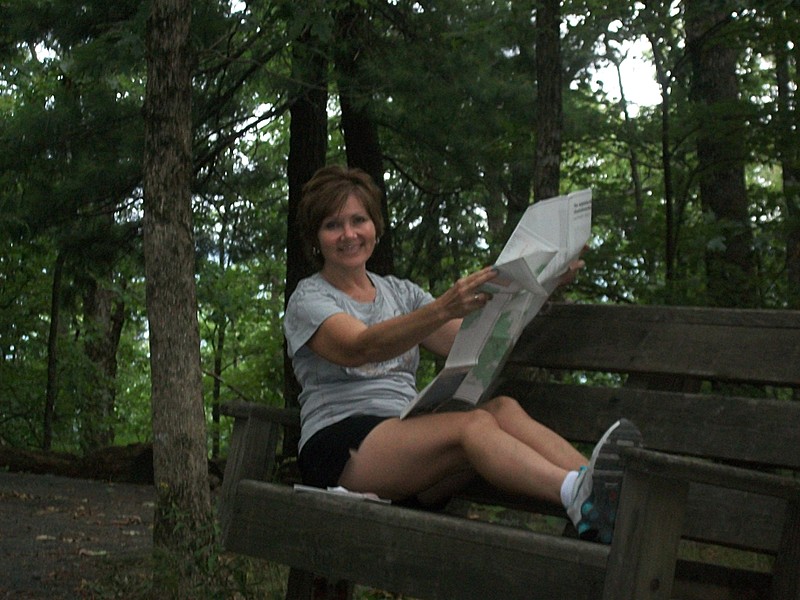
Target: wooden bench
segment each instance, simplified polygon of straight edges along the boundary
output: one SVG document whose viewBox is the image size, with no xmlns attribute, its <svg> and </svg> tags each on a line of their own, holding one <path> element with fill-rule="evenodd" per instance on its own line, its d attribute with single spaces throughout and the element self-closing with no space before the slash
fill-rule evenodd
<svg viewBox="0 0 800 600">
<path fill-rule="evenodd" d="M 423 599 L 572 599 L 761 598 L 800 599 L 800 312 L 694 308 L 550 304 L 530 324 L 505 366 L 496 390 L 516 397 L 531 415 L 577 444 L 593 444 L 617 417 L 631 418 L 642 430 L 646 448 L 629 451 L 614 540 L 611 547 L 520 527 L 495 524 L 442 512 L 432 512 L 320 494 L 298 492 L 284 482 L 275 481 L 276 451 L 284 427 L 298 427 L 297 411 L 241 403 L 226 406 L 224 413 L 235 418 L 219 509 L 223 544 L 227 550 L 292 566 L 288 597 L 309 597 L 314 573 L 331 581 L 351 581 Z M 563 516 L 562 509 L 497 494 L 480 482 L 463 494 L 468 500 Z M 347 593 L 349 585 L 340 583 L 338 591 Z"/>
</svg>

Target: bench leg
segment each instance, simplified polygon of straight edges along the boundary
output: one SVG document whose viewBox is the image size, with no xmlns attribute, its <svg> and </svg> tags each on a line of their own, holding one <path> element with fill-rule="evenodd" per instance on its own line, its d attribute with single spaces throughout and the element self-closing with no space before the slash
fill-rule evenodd
<svg viewBox="0 0 800 600">
<path fill-rule="evenodd" d="M 292 568 L 289 574 L 286 596 L 286 600 L 351 600 L 353 595 L 353 583 L 343 580 L 332 582 L 322 577 L 306 571 Z"/>
<path fill-rule="evenodd" d="M 219 512 L 220 536 L 223 547 L 226 543 L 232 517 L 231 511 L 238 484 L 241 479 L 251 479 L 264 480 L 271 474 L 275 464 L 275 450 L 279 433 L 279 424 L 251 417 L 246 419 L 237 418 L 234 425 L 229 454 L 225 470 L 219 503 Z"/>
<path fill-rule="evenodd" d="M 772 597 L 776 600 L 800 600 L 800 500 L 794 500 L 787 503 L 782 540 L 778 555 L 776 559 L 773 576 Z"/>
<path fill-rule="evenodd" d="M 604 600 L 666 600 L 670 598 L 675 571 L 678 546 L 683 526 L 685 505 L 689 487 L 687 482 L 659 477 L 628 469 L 625 474 L 615 531 L 609 558 L 604 595 Z"/>
</svg>

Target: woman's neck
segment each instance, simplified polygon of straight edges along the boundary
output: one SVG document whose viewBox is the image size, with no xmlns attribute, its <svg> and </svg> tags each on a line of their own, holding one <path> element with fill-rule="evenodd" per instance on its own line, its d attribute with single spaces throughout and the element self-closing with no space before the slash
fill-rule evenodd
<svg viewBox="0 0 800 600">
<path fill-rule="evenodd" d="M 326 281 L 341 291 L 347 294 L 354 299 L 361 302 L 373 302 L 376 294 L 374 286 L 367 272 L 366 268 L 355 270 L 337 270 L 323 267 L 320 273 Z"/>
</svg>

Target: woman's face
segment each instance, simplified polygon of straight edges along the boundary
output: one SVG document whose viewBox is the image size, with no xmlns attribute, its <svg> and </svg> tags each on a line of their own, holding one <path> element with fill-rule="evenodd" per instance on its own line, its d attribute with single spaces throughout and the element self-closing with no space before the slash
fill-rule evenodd
<svg viewBox="0 0 800 600">
<path fill-rule="evenodd" d="M 337 268 L 350 269 L 364 266 L 372 254 L 376 244 L 376 232 L 374 224 L 360 199 L 354 195 L 350 195 L 340 211 L 325 218 L 322 223 L 318 232 L 319 246 L 324 262 L 325 268 Z"/>
</svg>

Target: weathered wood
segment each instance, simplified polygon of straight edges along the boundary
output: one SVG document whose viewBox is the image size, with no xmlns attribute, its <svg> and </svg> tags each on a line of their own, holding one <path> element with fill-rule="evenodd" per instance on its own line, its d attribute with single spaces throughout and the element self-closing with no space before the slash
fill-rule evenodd
<svg viewBox="0 0 800 600">
<path fill-rule="evenodd" d="M 246 419 L 252 416 L 261 420 L 279 424 L 286 427 L 295 427 L 299 429 L 300 423 L 300 413 L 299 409 L 293 408 L 287 408 L 264 405 L 240 401 L 234 401 L 223 405 L 221 409 L 221 413 L 226 416 Z"/>
<path fill-rule="evenodd" d="M 789 386 L 800 386 L 800 312 L 672 307 L 555 304 L 536 318 L 524 332 L 509 359 L 510 364 L 531 365 L 553 369 L 581 369 L 625 373 L 678 374 L 716 381 L 738 381 Z"/>
<path fill-rule="evenodd" d="M 771 573 L 744 570 L 730 567 L 725 567 L 707 563 L 702 563 L 679 560 L 676 567 L 675 580 L 672 587 L 674 599 L 685 600 L 770 600 L 770 591 L 772 583 Z"/>
<path fill-rule="evenodd" d="M 691 483 L 688 492 L 683 538 L 695 541 L 718 544 L 761 553 L 775 554 L 780 550 L 785 502 L 777 498 L 733 490 L 728 490 L 708 485 Z M 563 509 L 539 501 L 501 493 L 483 481 L 477 481 L 458 496 L 463 499 L 485 505 L 497 505 L 532 513 L 563 517 Z"/>
<path fill-rule="evenodd" d="M 608 424 L 623 416 L 639 425 L 648 448 L 697 456 L 727 459 L 759 466 L 800 469 L 800 403 L 764 398 L 750 398 L 712 394 L 689 394 L 611 387 L 597 387 L 510 380 L 500 385 L 500 391 L 517 398 L 531 416 L 573 441 L 582 442 L 597 440 Z"/>
<path fill-rule="evenodd" d="M 767 397 L 781 388 L 800 388 L 800 313 L 796 311 L 765 311 L 656 307 L 555 305 L 533 320 L 506 365 L 497 390 L 518 398 L 529 414 L 576 443 L 594 443 L 611 423 L 624 415 L 642 429 L 647 449 L 626 452 L 627 468 L 614 543 L 609 547 L 454 517 L 315 494 L 296 493 L 288 486 L 261 484 L 277 448 L 277 427 L 298 428 L 298 411 L 241 404 L 226 406 L 225 413 L 236 418 L 223 499 L 226 548 L 290 565 L 297 598 L 309 598 L 314 573 L 335 581 L 342 578 L 422 598 L 669 598 L 671 589 L 681 599 L 764 597 L 771 586 L 772 598 L 800 599 L 800 485 L 795 477 L 800 469 L 800 403 Z M 680 539 L 695 540 L 777 556 L 773 574 L 675 559 Z M 500 494 L 478 481 L 462 497 L 564 517 L 562 508 Z M 593 371 L 610 374 L 608 388 L 581 384 L 581 374 Z M 528 376 L 540 369 L 556 375 L 547 383 Z"/>
<path fill-rule="evenodd" d="M 601 597 L 608 547 L 455 517 L 320 494 L 296 492 L 288 486 L 242 480 L 234 500 L 234 516 L 227 543 L 228 550 L 279 562 L 335 579 L 340 577 L 421 598 L 484 600 L 488 598 L 564 598 L 587 599 Z"/>
<path fill-rule="evenodd" d="M 800 499 L 800 480 L 778 476 L 753 470 L 734 467 L 688 457 L 676 456 L 639 448 L 628 448 L 623 451 L 626 468 L 667 478 L 677 479 L 689 482 L 703 483 L 728 489 L 736 489 L 756 494 L 767 495 L 788 500 Z"/>
<path fill-rule="evenodd" d="M 670 600 L 678 547 L 683 525 L 685 504 L 688 488 L 688 482 L 663 477 L 631 469 L 626 471 L 618 512 L 618 522 L 615 528 L 615 538 L 612 544 L 605 584 L 604 600 Z"/>
<path fill-rule="evenodd" d="M 774 572 L 772 595 L 773 600 L 800 600 L 800 554 L 800 499 L 796 498 L 789 502 L 786 511 L 784 530 L 781 545 L 781 550 L 777 557 Z"/>
<path fill-rule="evenodd" d="M 265 480 L 272 473 L 275 463 L 275 452 L 279 435 L 279 424 L 274 422 L 248 414 L 246 418 L 240 418 L 235 421 L 219 502 L 218 519 L 220 526 L 221 541 L 223 546 L 227 544 L 231 525 L 233 507 L 239 481 L 248 479 Z"/>
</svg>

